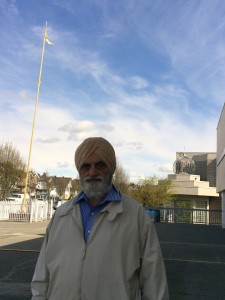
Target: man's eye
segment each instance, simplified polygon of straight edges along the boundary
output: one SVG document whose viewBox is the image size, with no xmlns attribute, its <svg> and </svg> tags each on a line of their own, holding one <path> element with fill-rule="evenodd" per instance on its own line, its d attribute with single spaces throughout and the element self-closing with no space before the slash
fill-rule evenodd
<svg viewBox="0 0 225 300">
<path fill-rule="evenodd" d="M 90 169 L 90 166 L 92 165 L 88 164 L 83 164 L 81 167 L 81 169 L 86 171 L 86 170 Z"/>
<path fill-rule="evenodd" d="M 81 170 L 85 172 L 90 170 L 93 165 L 97 170 L 103 170 L 108 166 L 103 162 L 97 162 L 99 163 L 91 164 L 85 163 L 81 166 Z"/>
<path fill-rule="evenodd" d="M 106 164 L 104 162 L 100 162 L 96 164 L 96 168 L 100 170 L 102 170 L 106 168 Z"/>
</svg>

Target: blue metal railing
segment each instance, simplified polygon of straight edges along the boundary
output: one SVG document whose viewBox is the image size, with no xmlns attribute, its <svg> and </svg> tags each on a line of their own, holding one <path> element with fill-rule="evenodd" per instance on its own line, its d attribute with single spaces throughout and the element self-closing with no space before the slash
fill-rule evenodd
<svg viewBox="0 0 225 300">
<path fill-rule="evenodd" d="M 162 207 L 164 208 L 159 207 L 161 208 L 145 208 L 156 212 L 156 217 L 155 221 L 165 222 L 172 223 L 183 223 L 196 224 L 217 225 L 221 225 L 222 223 L 222 210 L 208 210 L 202 209 L 184 208 Z"/>
</svg>

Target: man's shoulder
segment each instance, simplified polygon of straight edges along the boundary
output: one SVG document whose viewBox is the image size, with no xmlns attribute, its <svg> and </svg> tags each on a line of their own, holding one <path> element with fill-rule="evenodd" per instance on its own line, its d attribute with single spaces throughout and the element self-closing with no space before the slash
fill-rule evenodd
<svg viewBox="0 0 225 300">
<path fill-rule="evenodd" d="M 68 214 L 69 211 L 73 209 L 76 205 L 76 197 L 70 200 L 68 200 L 59 206 L 55 212 L 56 215 L 60 216 Z"/>
<path fill-rule="evenodd" d="M 125 206 L 127 206 L 131 207 L 135 209 L 141 209 L 144 207 L 141 204 L 129 196 L 129 195 L 121 193 L 121 199 L 123 202 Z"/>
<path fill-rule="evenodd" d="M 138 202 L 134 199 L 130 197 L 131 196 L 125 194 L 121 194 L 122 198 L 122 200 L 124 216 L 128 216 L 129 217 L 128 219 L 132 220 L 133 223 L 139 223 L 142 228 L 146 228 L 147 231 L 152 222 L 146 212 L 144 207 Z"/>
</svg>

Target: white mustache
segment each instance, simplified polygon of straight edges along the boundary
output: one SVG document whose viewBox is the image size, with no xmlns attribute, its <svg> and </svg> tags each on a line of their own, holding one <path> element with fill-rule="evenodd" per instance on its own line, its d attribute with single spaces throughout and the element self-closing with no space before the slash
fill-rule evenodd
<svg viewBox="0 0 225 300">
<path fill-rule="evenodd" d="M 89 177 L 85 177 L 84 180 L 86 182 L 90 182 L 92 180 L 102 181 L 103 179 L 103 177 L 101 176 L 87 176 Z"/>
</svg>

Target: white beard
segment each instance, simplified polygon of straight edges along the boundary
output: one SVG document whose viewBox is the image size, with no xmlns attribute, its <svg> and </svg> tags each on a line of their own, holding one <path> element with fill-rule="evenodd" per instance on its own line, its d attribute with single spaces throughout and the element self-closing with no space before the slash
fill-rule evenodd
<svg viewBox="0 0 225 300">
<path fill-rule="evenodd" d="M 100 176 L 86 177 L 80 180 L 81 187 L 83 191 L 89 200 L 90 199 L 96 198 L 100 198 L 102 199 L 108 192 L 111 189 L 112 185 L 112 178 L 111 174 L 104 176 Z M 98 181 L 93 182 L 89 181 L 92 179 L 96 179 Z"/>
</svg>

